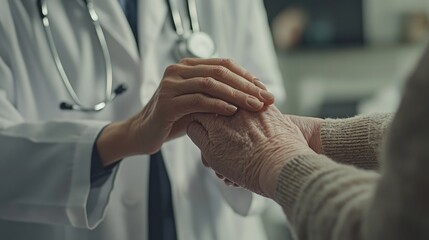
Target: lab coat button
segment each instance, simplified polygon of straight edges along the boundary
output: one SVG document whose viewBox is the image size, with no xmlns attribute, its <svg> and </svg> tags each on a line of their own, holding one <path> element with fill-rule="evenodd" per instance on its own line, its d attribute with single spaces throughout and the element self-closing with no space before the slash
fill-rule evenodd
<svg viewBox="0 0 429 240">
<path fill-rule="evenodd" d="M 141 200 L 141 195 L 136 191 L 130 191 L 126 193 L 125 193 L 123 197 L 123 203 L 128 206 L 134 206 L 138 204 Z"/>
</svg>

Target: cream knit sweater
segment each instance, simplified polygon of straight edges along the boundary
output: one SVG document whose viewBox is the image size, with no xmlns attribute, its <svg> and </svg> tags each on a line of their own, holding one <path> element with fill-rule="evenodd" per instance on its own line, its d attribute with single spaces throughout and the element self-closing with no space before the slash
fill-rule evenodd
<svg viewBox="0 0 429 240">
<path fill-rule="evenodd" d="M 393 121 L 391 115 L 380 115 L 364 116 L 343 120 L 328 120 L 321 126 L 321 136 L 324 155 L 302 155 L 288 160 L 279 177 L 275 199 L 283 208 L 291 223 L 299 240 L 412 240 L 429 239 L 429 67 L 429 52 L 427 51 L 417 69 L 408 83 L 402 103 Z M 386 134 L 385 141 L 381 140 Z M 386 131 L 388 125 L 392 126 Z"/>
</svg>

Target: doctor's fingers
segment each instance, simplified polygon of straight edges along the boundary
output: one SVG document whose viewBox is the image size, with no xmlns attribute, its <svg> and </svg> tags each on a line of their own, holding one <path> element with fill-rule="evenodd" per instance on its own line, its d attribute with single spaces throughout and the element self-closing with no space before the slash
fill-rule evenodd
<svg viewBox="0 0 429 240">
<path fill-rule="evenodd" d="M 274 95 L 267 91 L 262 89 L 246 79 L 241 76 L 222 66 L 198 65 L 182 70 L 179 74 L 182 78 L 187 79 L 199 77 L 209 77 L 228 85 L 240 91 L 251 95 L 257 98 L 262 102 L 268 105 L 273 104 L 275 100 Z"/>
<path fill-rule="evenodd" d="M 201 59 L 196 58 L 184 58 L 186 59 L 182 59 L 180 63 L 186 65 L 190 66 L 203 65 L 209 65 L 222 66 L 229 69 L 229 70 L 238 75 L 241 76 L 254 84 L 264 90 L 267 90 L 266 86 L 261 82 L 259 80 L 256 76 L 253 75 L 243 67 L 235 63 L 233 60 L 224 58 Z"/>
<path fill-rule="evenodd" d="M 190 115 L 191 121 L 199 123 L 207 132 L 209 135 L 212 131 L 216 132 L 222 129 L 224 125 L 228 125 L 231 118 L 227 117 L 219 116 L 213 115 L 215 114 L 199 113 L 195 113 Z"/>
<path fill-rule="evenodd" d="M 232 116 L 237 112 L 238 108 L 221 99 L 217 99 L 201 93 L 196 93 L 192 94 L 188 94 L 175 97 L 167 104 L 169 104 L 165 110 L 167 111 L 166 113 L 173 117 L 173 120 L 176 121 L 186 115 L 196 113 L 209 113 L 216 114 L 224 116 Z"/>
<path fill-rule="evenodd" d="M 237 107 L 245 109 L 249 111 L 258 111 L 265 105 L 259 99 L 249 94 L 245 93 L 230 86 L 226 84 L 209 77 L 204 78 L 193 78 L 182 81 L 176 84 L 176 91 L 178 91 L 178 94 L 183 94 L 202 93 L 211 96 L 211 97 L 223 100 Z"/>
</svg>

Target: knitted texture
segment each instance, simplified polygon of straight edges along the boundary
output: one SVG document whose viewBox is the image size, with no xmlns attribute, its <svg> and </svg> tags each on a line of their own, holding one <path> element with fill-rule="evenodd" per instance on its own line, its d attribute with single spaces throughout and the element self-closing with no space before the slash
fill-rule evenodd
<svg viewBox="0 0 429 240">
<path fill-rule="evenodd" d="M 389 115 L 377 115 L 341 120 L 327 120 L 321 128 L 321 140 L 325 155 L 303 155 L 287 159 L 278 179 L 275 199 L 285 210 L 299 240 L 402 240 L 406 239 L 419 240 L 429 240 L 429 121 L 428 95 L 429 91 L 429 47 L 423 55 L 416 69 L 405 86 L 403 98 L 393 121 Z M 385 134 L 388 125 L 390 129 L 382 146 L 382 139 Z M 380 172 L 362 169 L 376 169 L 382 163 Z M 377 155 L 381 155 L 380 161 Z"/>
<path fill-rule="evenodd" d="M 321 140 L 323 153 L 337 162 L 356 166 L 363 169 L 379 169 L 379 162 L 378 157 L 380 152 L 382 140 L 385 135 L 386 130 L 392 118 L 392 114 L 373 114 L 375 115 L 364 116 L 360 116 L 343 120 L 339 120 L 329 119 L 325 120 L 321 127 Z"/>
<path fill-rule="evenodd" d="M 361 169 L 378 169 L 379 165 L 378 157 L 383 137 L 392 118 L 392 114 L 376 114 L 369 116 L 362 116 L 341 120 L 328 119 L 321 125 L 321 141 L 324 155 L 300 155 L 288 160 L 279 176 L 276 190 L 275 199 L 283 208 L 295 228 L 298 239 L 355 239 L 361 233 L 360 224 L 362 213 L 358 211 L 368 203 L 373 188 L 378 180 L 379 176 L 376 172 L 360 170 Z M 338 222 L 339 218 L 345 221 Z"/>
<path fill-rule="evenodd" d="M 373 187 L 379 176 L 376 172 L 360 170 L 354 167 L 338 164 L 323 155 L 315 155 L 306 155 L 296 156 L 287 163 L 278 179 L 277 192 L 275 199 L 283 208 L 291 223 L 295 228 L 295 234 L 301 239 L 334 239 L 338 240 L 349 239 L 353 239 L 360 234 L 360 228 L 359 224 L 362 216 L 362 212 L 356 212 L 356 209 L 360 210 L 362 206 L 366 204 L 370 198 Z M 342 219 L 341 223 L 338 219 Z"/>
</svg>

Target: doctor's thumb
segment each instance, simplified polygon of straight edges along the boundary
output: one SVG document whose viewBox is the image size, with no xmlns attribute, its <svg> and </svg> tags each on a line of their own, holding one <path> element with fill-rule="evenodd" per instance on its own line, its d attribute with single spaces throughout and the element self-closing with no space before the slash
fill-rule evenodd
<svg viewBox="0 0 429 240">
<path fill-rule="evenodd" d="M 187 130 L 187 134 L 196 146 L 202 150 L 202 151 L 205 150 L 205 145 L 206 147 L 209 141 L 209 138 L 207 130 L 205 129 L 201 123 L 194 121 L 193 121 L 188 125 Z"/>
</svg>

